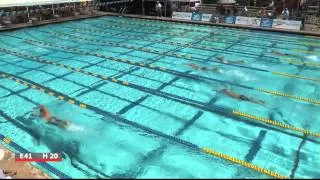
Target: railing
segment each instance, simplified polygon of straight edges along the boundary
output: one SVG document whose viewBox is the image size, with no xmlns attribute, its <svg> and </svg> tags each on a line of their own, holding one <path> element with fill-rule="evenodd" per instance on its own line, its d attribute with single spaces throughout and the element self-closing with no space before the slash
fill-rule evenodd
<svg viewBox="0 0 320 180">
<path fill-rule="evenodd" d="M 94 14 L 93 7 L 91 4 L 84 5 L 80 4 L 63 4 L 63 7 L 53 7 L 55 8 L 49 7 L 38 7 L 31 9 L 27 10 L 27 7 L 20 7 L 20 10 L 14 11 L 16 10 L 8 10 L 8 8 L 3 8 L 0 12 L 0 24 L 3 26 L 10 26 L 11 24 L 28 23 L 26 22 L 35 23 L 39 21 L 54 19 L 62 17 L 70 17 L 78 15 L 92 15 Z M 26 10 L 21 10 L 23 8 Z"/>
</svg>

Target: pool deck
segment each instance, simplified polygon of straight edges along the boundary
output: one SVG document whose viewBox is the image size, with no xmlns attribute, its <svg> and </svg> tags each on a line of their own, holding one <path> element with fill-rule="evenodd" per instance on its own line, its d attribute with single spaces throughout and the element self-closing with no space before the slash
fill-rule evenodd
<svg viewBox="0 0 320 180">
<path fill-rule="evenodd" d="M 146 16 L 131 14 L 125 14 L 121 16 L 128 17 L 152 20 L 168 21 L 173 22 L 187 23 L 196 24 L 207 25 L 224 27 L 248 29 L 265 31 L 278 32 L 296 34 L 311 36 L 320 37 L 320 32 L 316 32 L 299 30 L 276 29 L 275 29 L 263 27 L 257 27 L 242 25 L 231 24 L 221 23 L 217 23 L 198 21 L 181 20 L 164 17 L 161 18 L 153 16 Z M 105 12 L 99 11 L 95 11 L 95 15 L 80 15 L 71 17 L 59 18 L 55 20 L 51 19 L 52 20 L 46 20 L 42 21 L 32 24 L 31 23 L 13 24 L 7 27 L 0 28 L 0 31 L 5 31 L 18 29 L 27 27 L 31 27 L 44 25 L 69 21 L 91 18 L 106 16 L 120 16 L 122 15 L 118 13 Z"/>
<path fill-rule="evenodd" d="M 4 147 L 5 146 L 0 145 L 0 149 L 2 149 L 5 151 L 5 155 L 3 159 L 1 160 L 0 161 L 0 169 L 12 171 L 16 171 L 17 173 L 11 178 L 16 179 L 41 179 L 52 179 L 51 177 L 35 167 L 29 163 L 23 162 L 15 162 L 14 154 Z"/>
<path fill-rule="evenodd" d="M 275 29 L 263 27 L 256 27 L 243 25 L 222 23 L 216 23 L 199 21 L 195 21 L 183 20 L 168 18 L 166 17 L 158 18 L 154 16 L 150 16 L 134 15 L 127 14 L 122 16 L 126 17 L 139 18 L 143 19 L 158 20 L 164 21 L 179 22 L 185 23 L 198 24 L 216 26 L 225 27 L 238 28 L 249 29 L 267 31 L 276 32 L 289 33 L 305 35 L 310 36 L 315 36 L 320 37 L 320 32 L 316 32 L 299 30 L 295 30 L 279 29 Z M 107 13 L 108 15 L 119 16 L 119 14 L 117 13 Z"/>
<path fill-rule="evenodd" d="M 0 28 L 0 31 L 6 31 L 18 29 L 23 28 L 39 26 L 50 24 L 59 23 L 76 20 L 86 19 L 91 18 L 99 17 L 109 15 L 105 12 L 103 12 L 97 11 L 95 15 L 80 15 L 69 17 L 54 19 L 39 21 L 35 23 L 26 23 L 16 24 L 12 24 L 8 26 Z"/>
</svg>

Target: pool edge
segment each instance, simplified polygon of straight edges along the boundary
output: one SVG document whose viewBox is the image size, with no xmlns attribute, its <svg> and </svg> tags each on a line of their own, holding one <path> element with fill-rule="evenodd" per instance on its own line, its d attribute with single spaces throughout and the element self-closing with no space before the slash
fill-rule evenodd
<svg viewBox="0 0 320 180">
<path fill-rule="evenodd" d="M 154 20 L 165 21 L 176 22 L 193 24 L 206 25 L 214 26 L 227 27 L 235 28 L 248 29 L 266 31 L 276 32 L 285 33 L 295 34 L 311 36 L 320 37 L 320 32 L 315 32 L 299 30 L 293 30 L 279 29 L 275 29 L 263 27 L 258 27 L 242 25 L 231 24 L 223 23 L 216 23 L 199 21 L 183 20 L 175 19 L 164 17 L 159 18 L 152 16 L 146 16 L 130 14 L 125 14 L 127 15 L 121 15 L 125 17 L 136 18 Z M 108 12 L 107 15 L 115 16 L 119 16 L 121 14 L 116 13 L 112 13 Z"/>
<path fill-rule="evenodd" d="M 213 26 L 226 27 L 242 29 L 248 29 L 261 31 L 265 31 L 283 33 L 302 35 L 308 36 L 319 37 L 320 37 L 320 32 L 315 32 L 299 30 L 274 29 L 270 28 L 262 27 L 255 27 L 251 26 L 241 25 L 222 23 L 217 23 L 198 21 L 183 20 L 175 19 L 164 17 L 147 16 L 132 14 L 122 14 L 109 12 L 97 11 L 95 15 L 82 15 L 63 18 L 61 18 L 57 20 L 48 20 L 42 21 L 38 23 L 32 24 L 25 23 L 12 25 L 12 27 L 8 27 L 2 28 L 1 27 L 0 32 L 7 31 L 15 30 L 18 29 L 32 27 L 36 27 L 50 24 L 54 24 L 66 22 L 70 21 L 87 19 L 92 18 L 107 16 L 122 16 L 124 17 L 135 18 L 153 20 L 164 21 L 175 22 L 192 24 L 205 25 Z"/>
</svg>

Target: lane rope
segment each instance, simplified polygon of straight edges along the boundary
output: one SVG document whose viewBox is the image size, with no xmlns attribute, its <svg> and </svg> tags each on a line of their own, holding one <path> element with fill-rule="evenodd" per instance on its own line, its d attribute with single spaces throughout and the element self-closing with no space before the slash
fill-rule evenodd
<svg viewBox="0 0 320 180">
<path fill-rule="evenodd" d="M 37 164 L 41 166 L 43 168 L 61 179 L 72 179 L 71 177 L 65 174 L 59 170 L 49 164 L 45 162 L 37 162 Z M 12 148 L 21 153 L 31 153 L 25 149 L 24 148 L 13 141 L 8 137 L 7 137 L 0 133 L 0 140 Z"/>
<path fill-rule="evenodd" d="M 145 87 L 133 84 L 113 78 L 111 78 L 84 70 L 82 69 L 74 68 L 70 66 L 62 64 L 55 63 L 56 66 L 64 68 L 69 69 L 70 71 L 83 73 L 89 75 L 100 78 L 100 79 L 107 80 L 111 82 L 116 83 L 120 85 L 124 85 L 129 87 L 143 91 L 150 94 L 155 95 L 169 99 L 188 105 L 205 110 L 210 112 L 217 113 L 221 113 L 224 115 L 228 115 L 231 113 L 234 115 L 241 115 L 243 114 L 234 112 L 240 112 L 231 109 L 223 108 L 218 106 L 212 105 L 211 107 L 207 107 L 204 103 L 176 95 L 171 94 L 163 92 L 156 91 Z M 300 133 L 301 132 L 298 128 L 288 125 L 284 124 L 284 125 L 271 120 L 265 121 L 264 118 L 249 114 L 244 113 L 249 117 L 258 117 L 253 119 L 265 123 L 278 127 L 295 131 Z M 18 83 L 21 83 L 35 89 L 38 88 L 34 85 L 29 84 L 11 76 L 9 76 L 8 79 L 14 80 Z M 302 131 L 313 136 L 319 137 L 317 133 L 306 130 Z M 39 60 L 38 62 L 49 64 L 54 64 L 50 61 L 44 60 Z M 73 99 L 69 99 L 68 102 L 74 105 L 76 101 Z M 78 104 L 82 108 L 86 108 L 87 105 L 83 104 Z M 64 96 L 58 96 L 59 99 L 64 100 Z M 45 92 L 44 89 L 40 89 L 40 91 Z M 2 75 L 2 77 L 7 77 L 6 75 Z M 53 95 L 55 93 L 47 92 Z M 9 53 L 12 50 L 8 50 Z"/>
<path fill-rule="evenodd" d="M 169 69 L 168 70 L 164 68 L 151 65 L 140 65 L 142 64 L 137 62 L 126 60 L 124 60 L 119 58 L 107 57 L 109 56 L 93 53 L 87 52 L 80 50 L 72 48 L 46 43 L 41 42 L 32 40 L 31 42 L 39 43 L 47 46 L 61 48 L 65 50 L 70 51 L 73 53 L 81 53 L 85 55 L 92 55 L 98 57 L 103 58 L 107 60 L 111 60 L 125 63 L 138 66 L 156 70 L 169 73 L 173 73 L 173 74 L 185 77 L 199 80 L 200 79 L 210 80 L 213 81 L 222 83 L 226 83 L 231 85 L 258 91 L 273 95 L 280 96 L 297 100 L 311 103 L 315 104 L 319 104 L 319 101 L 314 99 L 298 96 L 288 94 L 276 91 L 264 89 L 262 88 L 256 88 L 242 85 L 228 82 L 212 78 L 205 77 L 201 76 L 197 76 L 188 74 L 186 74 Z M 282 73 L 278 72 L 272 72 L 283 76 L 291 76 L 291 74 Z M 294 75 L 296 79 L 297 78 L 304 79 L 307 77 Z M 1 51 L 3 49 L 1 48 L 0 48 Z M 317 79 L 312 79 L 315 80 L 319 80 Z M 23 56 L 26 57 L 28 56 Z"/>
<path fill-rule="evenodd" d="M 233 157 L 228 155 L 223 154 L 208 148 L 200 148 L 196 145 L 187 141 L 186 141 L 174 136 L 168 135 L 162 132 L 152 129 L 148 127 L 129 120 L 125 119 L 119 115 L 115 115 L 111 113 L 104 111 L 90 105 L 86 104 L 87 109 L 91 110 L 99 114 L 110 116 L 114 117 L 114 119 L 126 124 L 130 125 L 138 129 L 141 129 L 147 132 L 175 142 L 188 147 L 199 152 L 203 152 L 206 154 L 221 158 L 222 159 L 227 160 L 240 165 L 244 167 L 249 168 L 272 177 L 279 178 L 289 178 L 273 171 L 268 170 L 255 165 Z M 48 94 L 48 92 L 52 92 L 55 97 L 61 96 L 65 97 L 63 100 L 70 103 L 69 100 L 75 101 L 72 104 L 80 106 L 80 104 L 85 104 L 75 99 L 72 99 L 66 95 L 31 81 L 23 79 L 20 76 L 19 78 L 14 75 L 4 72 L 0 72 L 0 76 L 6 78 L 13 80 L 18 83 L 25 84 L 24 81 L 29 85 L 34 85 L 36 90 L 43 89 L 45 90 L 44 93 Z"/>
</svg>

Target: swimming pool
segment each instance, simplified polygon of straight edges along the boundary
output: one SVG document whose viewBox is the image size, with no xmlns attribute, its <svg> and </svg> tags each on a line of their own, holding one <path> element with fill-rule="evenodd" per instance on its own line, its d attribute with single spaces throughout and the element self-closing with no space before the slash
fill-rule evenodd
<svg viewBox="0 0 320 180">
<path fill-rule="evenodd" d="M 137 19 L 122 17 L 107 16 L 99 18 L 68 22 L 6 32 L 1 32 L 0 59 L 0 132 L 30 152 L 64 152 L 67 158 L 61 163 L 49 163 L 54 167 L 72 178 L 98 177 L 163 178 L 243 178 L 247 177 L 254 178 L 286 177 L 297 178 L 320 178 L 320 157 L 319 153 L 320 89 L 320 39 L 304 36 L 248 30 Z M 30 111 L 39 104 L 44 104 L 55 114 L 76 124 L 66 131 L 42 123 L 35 118 L 30 117 Z M 262 105 L 233 98 L 224 93 L 223 89 L 266 103 Z M 192 64 L 201 67 L 207 67 L 203 70 L 192 68 Z"/>
</svg>

